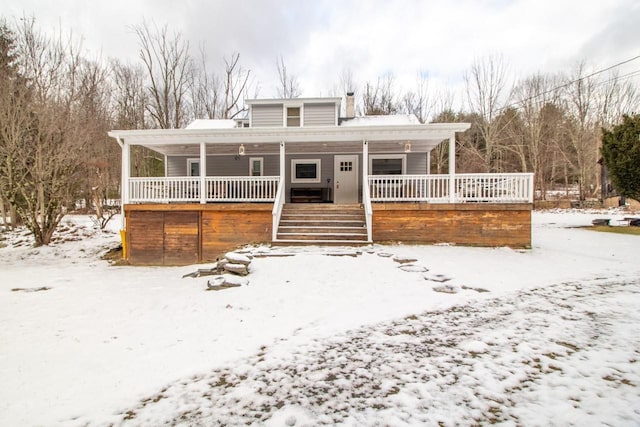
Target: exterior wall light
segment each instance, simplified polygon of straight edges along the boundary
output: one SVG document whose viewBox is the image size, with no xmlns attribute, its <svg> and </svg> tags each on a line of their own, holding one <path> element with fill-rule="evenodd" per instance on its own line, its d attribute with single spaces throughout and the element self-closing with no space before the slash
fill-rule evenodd
<svg viewBox="0 0 640 427">
<path fill-rule="evenodd" d="M 238 155 L 243 156 L 245 155 L 245 148 L 243 144 L 242 143 L 239 147 L 238 151 Z"/>
</svg>

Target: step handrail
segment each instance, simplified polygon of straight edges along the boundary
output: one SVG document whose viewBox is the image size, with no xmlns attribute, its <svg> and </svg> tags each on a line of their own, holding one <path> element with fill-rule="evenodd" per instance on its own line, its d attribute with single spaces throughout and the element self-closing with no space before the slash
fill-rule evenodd
<svg viewBox="0 0 640 427">
<path fill-rule="evenodd" d="M 281 178 L 279 181 L 272 212 L 272 241 L 277 241 L 277 237 L 279 224 L 282 213 L 283 208 L 285 201 L 285 193 L 284 188 L 285 180 Z"/>
</svg>

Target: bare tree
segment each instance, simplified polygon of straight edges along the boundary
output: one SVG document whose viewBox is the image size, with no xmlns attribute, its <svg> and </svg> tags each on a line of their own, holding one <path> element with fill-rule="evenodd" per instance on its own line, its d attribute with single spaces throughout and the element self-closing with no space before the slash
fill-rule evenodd
<svg viewBox="0 0 640 427">
<path fill-rule="evenodd" d="M 277 92 L 279 97 L 287 99 L 298 98 L 301 94 L 301 90 L 296 76 L 289 73 L 285 64 L 282 54 L 276 61 L 279 79 L 279 84 Z"/>
<path fill-rule="evenodd" d="M 221 118 L 227 119 L 231 119 L 246 111 L 245 107 L 242 103 L 244 96 L 245 98 L 252 85 L 251 74 L 250 70 L 245 69 L 239 64 L 240 54 L 235 52 L 230 58 L 224 58 L 225 66 L 225 76 L 223 84 L 223 90 L 222 111 Z"/>
<path fill-rule="evenodd" d="M 547 182 L 552 179 L 551 173 L 554 167 L 554 161 L 551 153 L 557 148 L 558 128 L 562 119 L 561 114 L 557 114 L 560 96 L 559 89 L 554 89 L 560 86 L 560 79 L 549 75 L 535 74 L 521 81 L 513 88 L 511 97 L 517 109 L 510 109 L 512 117 L 508 118 L 505 129 L 508 139 L 507 143 L 502 144 L 504 150 L 514 155 L 517 159 L 517 165 L 515 169 L 524 172 L 530 171 L 534 173 L 536 188 L 541 190 L 541 199 L 546 197 Z"/>
<path fill-rule="evenodd" d="M 431 117 L 434 107 L 434 100 L 431 96 L 428 77 L 425 73 L 420 73 L 417 78 L 414 90 L 405 93 L 402 99 L 403 108 L 407 113 L 415 115 L 421 123 L 426 123 Z"/>
<path fill-rule="evenodd" d="M 495 119 L 506 102 L 506 68 L 502 55 L 497 55 L 475 60 L 470 69 L 465 75 L 466 90 L 468 103 L 471 111 L 478 114 L 482 121 L 478 123 L 482 138 L 481 144 L 476 147 L 484 159 L 484 168 L 488 171 L 500 170 L 501 166 L 499 160 L 499 141 L 501 129 Z"/>
<path fill-rule="evenodd" d="M 179 128 L 186 124 L 188 111 L 187 104 L 187 92 L 191 85 L 192 73 L 192 63 L 189 51 L 189 44 L 180 33 L 169 34 L 168 26 L 150 28 L 147 23 L 133 27 L 140 43 L 139 54 L 147 72 L 150 83 L 148 89 L 150 97 L 147 108 L 157 126 L 164 129 Z"/>
<path fill-rule="evenodd" d="M 368 82 L 365 84 L 363 96 L 364 115 L 388 115 L 396 113 L 399 109 L 396 101 L 396 97 L 394 85 L 394 78 L 392 74 L 388 74 L 382 78 L 378 78 L 375 86 Z"/>
<path fill-rule="evenodd" d="M 221 86 L 220 79 L 212 72 L 208 72 L 206 52 L 202 44 L 200 51 L 200 62 L 199 67 L 194 67 L 194 77 L 192 82 L 191 95 L 192 110 L 194 118 L 203 118 L 214 119 L 219 118 L 221 111 Z"/>
<path fill-rule="evenodd" d="M 564 159 L 571 168 L 576 177 L 579 189 L 579 200 L 584 200 L 589 196 L 597 193 L 598 185 L 597 163 L 599 147 L 599 129 L 597 125 L 596 92 L 596 82 L 593 76 L 585 76 L 586 66 L 583 62 L 576 66 L 573 74 L 568 78 L 568 82 L 565 86 L 565 106 L 569 119 L 566 123 L 566 128 L 570 150 L 563 150 Z"/>
<path fill-rule="evenodd" d="M 1 157 L 5 159 L 0 172 L 2 192 L 35 237 L 36 245 L 48 244 L 57 225 L 65 213 L 65 209 L 79 193 L 84 150 L 90 141 L 78 113 L 85 107 L 78 100 L 81 91 L 79 73 L 80 56 L 71 36 L 65 38 L 60 34 L 50 38 L 35 30 L 34 19 L 23 19 L 21 24 L 16 30 L 16 56 L 17 72 L 14 81 L 24 78 L 26 84 L 12 87 L 13 92 L 5 92 L 0 103 L 0 114 L 2 118 Z"/>
<path fill-rule="evenodd" d="M 640 110 L 640 94 L 632 81 L 623 77 L 622 78 L 616 70 L 610 73 L 605 81 L 599 84 L 597 88 L 596 99 L 598 114 L 598 119 L 601 125 L 607 129 L 611 129 L 616 125 L 620 123 L 624 114 L 628 115 Z"/>
<path fill-rule="evenodd" d="M 146 110 L 149 99 L 145 86 L 145 72 L 144 68 L 134 65 L 124 64 L 115 58 L 111 63 L 111 85 L 112 89 L 110 98 L 112 103 L 111 110 L 113 115 L 114 127 L 121 129 L 144 129 L 148 127 L 148 122 L 146 116 Z"/>
<path fill-rule="evenodd" d="M 352 70 L 349 68 L 343 68 L 338 77 L 338 81 L 330 88 L 328 92 L 329 96 L 342 97 L 345 102 L 342 103 L 341 110 L 341 116 L 346 116 L 346 100 L 345 98 L 347 93 L 353 93 L 354 101 L 358 100 L 359 96 Z M 360 106 L 355 105 L 355 110 L 361 111 Z"/>
</svg>

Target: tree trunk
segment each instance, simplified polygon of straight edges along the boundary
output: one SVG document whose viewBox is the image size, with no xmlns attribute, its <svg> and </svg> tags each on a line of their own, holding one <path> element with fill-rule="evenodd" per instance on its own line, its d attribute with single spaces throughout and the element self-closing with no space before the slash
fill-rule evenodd
<svg viewBox="0 0 640 427">
<path fill-rule="evenodd" d="M 0 198 L 0 213 L 2 221 L 2 225 L 4 230 L 9 230 L 9 224 L 7 220 L 6 210 L 5 209 L 4 199 L 1 195 Z"/>
</svg>

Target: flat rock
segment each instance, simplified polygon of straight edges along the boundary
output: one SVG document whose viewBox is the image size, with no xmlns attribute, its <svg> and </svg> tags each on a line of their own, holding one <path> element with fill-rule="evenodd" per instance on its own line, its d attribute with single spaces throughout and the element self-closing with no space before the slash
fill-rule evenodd
<svg viewBox="0 0 640 427">
<path fill-rule="evenodd" d="M 392 253 L 382 252 L 378 252 L 377 255 L 381 257 L 392 257 L 393 255 Z"/>
<path fill-rule="evenodd" d="M 212 266 L 213 267 L 207 268 L 201 268 L 193 272 L 183 275 L 182 278 L 189 277 L 195 278 L 203 276 L 208 276 L 213 275 L 218 273 L 218 267 L 217 263 Z"/>
<path fill-rule="evenodd" d="M 235 263 L 228 263 L 224 265 L 223 269 L 229 272 L 241 275 L 247 275 L 248 273 L 247 265 L 243 264 Z"/>
<path fill-rule="evenodd" d="M 393 258 L 393 262 L 394 261 L 401 264 L 405 264 L 412 263 L 417 261 L 417 259 L 409 257 L 401 256 L 396 256 Z"/>
<path fill-rule="evenodd" d="M 452 278 L 442 274 L 426 274 L 428 275 L 424 275 L 424 279 L 427 280 L 435 282 L 443 283 L 448 281 Z"/>
<path fill-rule="evenodd" d="M 235 264 L 242 264 L 246 266 L 247 266 L 251 263 L 251 259 L 246 255 L 235 252 L 229 252 L 225 254 L 225 257 L 230 263 Z"/>
<path fill-rule="evenodd" d="M 239 287 L 248 285 L 250 283 L 247 279 L 233 275 L 227 274 L 216 276 L 207 281 L 207 290 L 216 291 L 231 288 Z"/>
<path fill-rule="evenodd" d="M 426 267 L 418 265 L 410 264 L 404 264 L 397 267 L 404 271 L 409 272 L 415 272 L 419 273 L 423 272 L 427 272 L 428 270 Z"/>
<path fill-rule="evenodd" d="M 443 293 L 454 294 L 460 292 L 460 287 L 456 285 L 448 284 L 443 284 L 445 285 L 436 286 L 432 288 L 434 291 Z"/>
<path fill-rule="evenodd" d="M 464 285 L 463 284 L 462 289 L 467 290 L 472 290 L 480 293 L 491 292 L 488 290 L 483 288 L 466 286 L 467 285 Z"/>
</svg>

